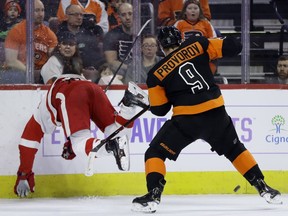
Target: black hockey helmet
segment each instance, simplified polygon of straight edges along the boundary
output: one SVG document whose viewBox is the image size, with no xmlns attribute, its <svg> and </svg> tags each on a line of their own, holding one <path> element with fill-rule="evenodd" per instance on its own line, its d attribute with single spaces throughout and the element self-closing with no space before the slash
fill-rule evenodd
<svg viewBox="0 0 288 216">
<path fill-rule="evenodd" d="M 173 26 L 166 26 L 161 28 L 158 34 L 158 40 L 162 47 L 163 48 L 167 48 L 172 46 L 175 45 L 179 46 L 181 43 L 182 39 L 180 31 L 175 27 Z"/>
</svg>

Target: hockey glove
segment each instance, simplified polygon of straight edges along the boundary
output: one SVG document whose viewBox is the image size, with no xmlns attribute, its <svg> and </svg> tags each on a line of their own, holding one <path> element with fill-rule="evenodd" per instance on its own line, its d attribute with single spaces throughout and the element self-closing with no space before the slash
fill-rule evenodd
<svg viewBox="0 0 288 216">
<path fill-rule="evenodd" d="M 65 159 L 67 160 L 71 160 L 75 158 L 76 156 L 76 155 L 73 150 L 72 145 L 70 140 L 69 140 L 64 144 L 63 149 L 63 151 L 61 156 Z"/>
<path fill-rule="evenodd" d="M 14 188 L 14 193 L 20 197 L 27 197 L 30 192 L 34 192 L 35 185 L 34 174 L 32 171 L 26 174 L 18 171 L 17 175 L 17 179 Z"/>
</svg>

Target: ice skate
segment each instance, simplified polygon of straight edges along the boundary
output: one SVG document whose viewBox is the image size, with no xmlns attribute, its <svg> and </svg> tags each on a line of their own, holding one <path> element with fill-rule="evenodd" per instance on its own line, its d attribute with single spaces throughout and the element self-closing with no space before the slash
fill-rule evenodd
<svg viewBox="0 0 288 216">
<path fill-rule="evenodd" d="M 129 144 L 127 136 L 122 136 L 124 137 L 117 137 L 109 141 L 106 145 L 106 149 L 108 153 L 111 152 L 113 152 L 113 154 L 116 160 L 119 170 L 126 171 L 128 171 L 130 168 L 130 159 L 129 148 Z"/>
<path fill-rule="evenodd" d="M 160 204 L 161 199 L 161 195 L 163 191 L 166 181 L 163 178 L 162 183 L 160 180 L 160 186 L 155 188 L 150 191 L 145 195 L 140 197 L 135 198 L 132 202 L 132 208 L 131 210 L 135 212 L 136 212 L 155 213 L 159 204 Z"/>
<path fill-rule="evenodd" d="M 148 96 L 144 91 L 133 82 L 130 81 L 128 85 L 128 89 L 126 89 L 124 96 L 120 102 L 119 101 L 119 105 L 121 102 L 126 106 L 130 107 L 131 106 L 138 106 L 143 108 L 144 109 L 148 107 L 149 107 L 149 103 Z"/>
<path fill-rule="evenodd" d="M 269 204 L 282 204 L 281 195 L 281 193 L 279 191 L 272 188 L 265 183 L 264 180 L 260 179 L 257 179 L 255 184 L 254 185 L 257 190 L 258 191 L 260 196 L 264 198 Z"/>
</svg>

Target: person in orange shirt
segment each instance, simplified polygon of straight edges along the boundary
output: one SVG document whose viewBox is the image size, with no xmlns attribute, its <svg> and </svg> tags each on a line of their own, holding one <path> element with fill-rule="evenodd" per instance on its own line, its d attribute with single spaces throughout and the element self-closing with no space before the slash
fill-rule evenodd
<svg viewBox="0 0 288 216">
<path fill-rule="evenodd" d="M 109 29 L 108 16 L 105 5 L 102 1 L 98 0 L 61 0 L 58 7 L 57 16 L 60 21 L 61 21 L 65 20 L 65 11 L 68 6 L 72 4 L 77 4 L 83 8 L 83 11 L 87 14 L 91 14 L 95 15 L 96 19 L 96 23 L 103 29 L 105 35 L 107 33 Z"/>
<path fill-rule="evenodd" d="M 161 0 L 159 1 L 158 12 L 158 26 L 169 26 L 174 24 L 179 17 L 184 4 L 185 0 L 176 0 L 178 1 L 172 0 Z M 206 19 L 211 20 L 211 14 L 208 0 L 197 0 L 200 2 L 201 8 Z"/>
<path fill-rule="evenodd" d="M 213 27 L 210 22 L 206 19 L 204 15 L 199 1 L 195 0 L 186 0 L 184 4 L 178 21 L 173 25 L 181 32 L 183 40 L 185 40 L 189 37 L 194 36 L 203 36 L 209 38 L 217 37 Z"/>
<path fill-rule="evenodd" d="M 193 36 L 203 36 L 207 38 L 213 38 L 217 37 L 216 33 L 213 27 L 209 21 L 205 18 L 199 1 L 195 0 L 186 0 L 183 6 L 183 8 L 180 14 L 180 18 L 174 25 L 181 33 L 183 40 L 185 40 Z M 210 64 L 210 68 L 213 74 L 215 74 L 217 70 L 217 60 L 213 60 L 208 64 Z"/>
<path fill-rule="evenodd" d="M 109 31 L 116 27 L 117 26 L 121 25 L 121 21 L 119 16 L 118 14 L 118 10 L 121 4 L 123 3 L 127 3 L 129 1 L 125 0 L 109 0 L 108 5 L 107 11 L 108 15 L 109 29 Z"/>
<path fill-rule="evenodd" d="M 50 54 L 56 46 L 58 42 L 55 33 L 48 27 L 43 23 L 44 17 L 44 7 L 43 3 L 39 0 L 35 0 L 34 25 L 34 69 L 39 71 L 49 58 Z M 5 62 L 7 67 L 14 70 L 22 73 L 23 75 L 26 70 L 26 20 L 24 20 L 14 26 L 9 32 L 6 38 L 5 43 Z"/>
</svg>

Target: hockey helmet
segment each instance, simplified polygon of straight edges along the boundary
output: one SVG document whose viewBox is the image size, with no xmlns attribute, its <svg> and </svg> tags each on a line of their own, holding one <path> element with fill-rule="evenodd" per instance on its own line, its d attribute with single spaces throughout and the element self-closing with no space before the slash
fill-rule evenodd
<svg viewBox="0 0 288 216">
<path fill-rule="evenodd" d="M 172 46 L 175 45 L 179 46 L 181 43 L 182 39 L 180 31 L 175 27 L 173 26 L 166 26 L 162 28 L 161 28 L 158 34 L 158 40 L 162 47 L 163 48 L 167 48 Z"/>
</svg>

